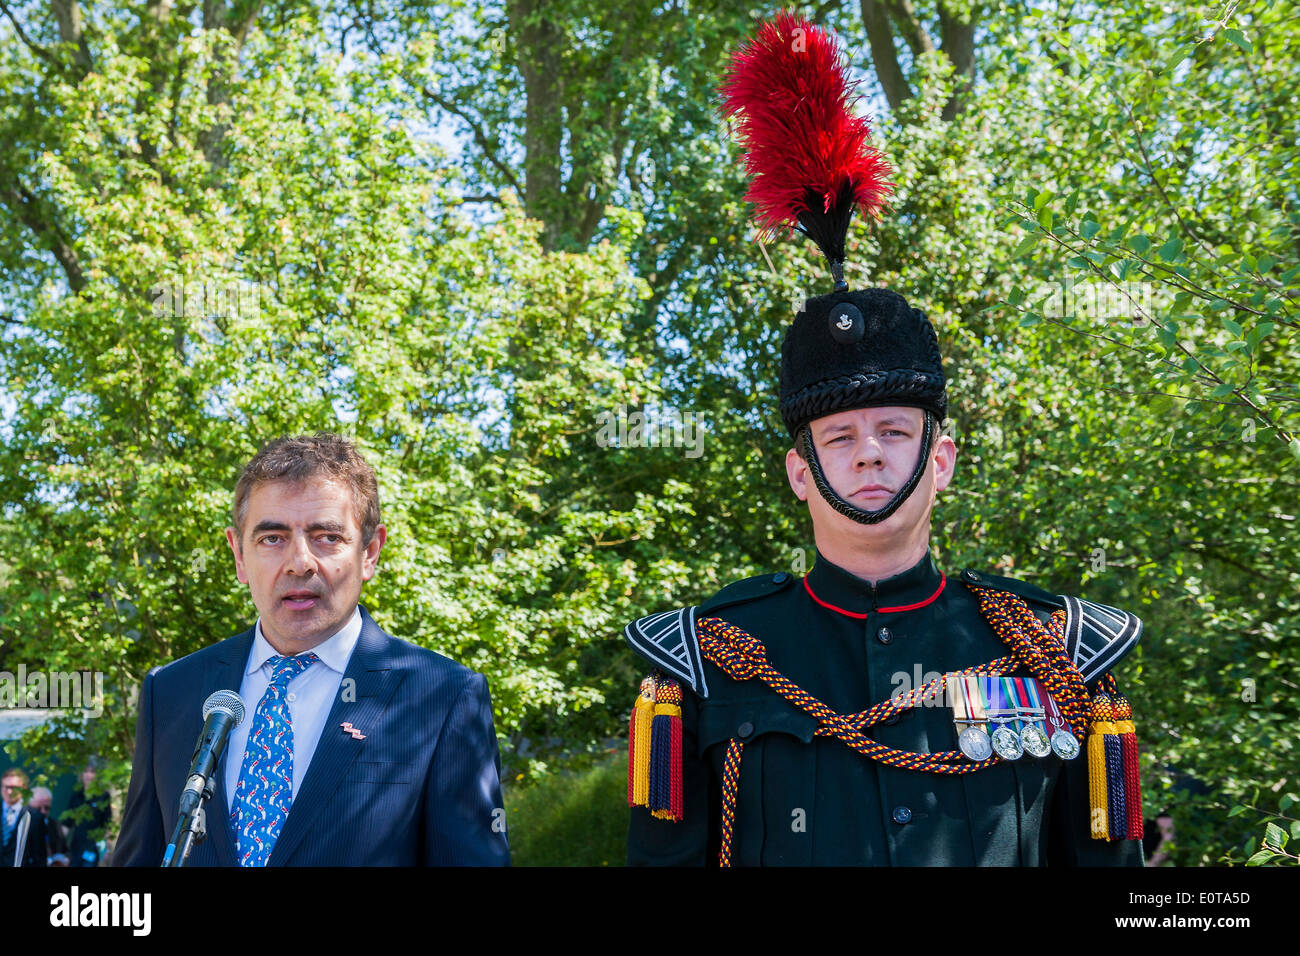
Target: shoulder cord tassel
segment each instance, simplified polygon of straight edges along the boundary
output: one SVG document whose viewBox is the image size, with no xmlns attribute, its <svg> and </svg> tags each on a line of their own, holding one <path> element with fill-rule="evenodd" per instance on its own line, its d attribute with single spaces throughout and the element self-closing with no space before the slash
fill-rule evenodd
<svg viewBox="0 0 1300 956">
<path fill-rule="evenodd" d="M 1125 696 L 1117 693 L 1113 675 L 1108 674 L 1102 681 L 1106 691 L 1096 695 L 1092 702 L 1093 721 L 1088 746 L 1089 791 L 1091 820 L 1090 831 L 1093 838 L 1106 840 L 1137 839 L 1143 838 L 1143 824 L 1137 742 L 1131 704 Z"/>
<path fill-rule="evenodd" d="M 1120 838 L 1143 839 L 1143 822 L 1137 740 L 1131 704 L 1126 696 L 1115 692 L 1114 676 L 1108 674 L 1109 687 L 1114 703 L 1116 722 L 1116 729 L 1121 743 L 1125 806 L 1127 813 L 1127 826 Z"/>
<path fill-rule="evenodd" d="M 652 719 L 655 702 L 655 680 L 653 676 L 647 676 L 642 680 L 639 694 L 630 719 L 629 742 L 628 799 L 629 806 L 646 806 L 648 801 Z"/>
<path fill-rule="evenodd" d="M 654 713 L 651 734 L 651 751 L 649 765 L 649 807 L 653 817 L 675 821 L 683 820 L 681 687 L 671 680 L 660 680 L 656 682 Z"/>
<path fill-rule="evenodd" d="M 1101 693 L 1092 698 L 1091 711 L 1092 722 L 1087 743 L 1091 835 L 1098 839 L 1113 839 L 1115 831 L 1125 826 L 1123 799 L 1123 778 L 1121 746 L 1116 731 L 1113 702 L 1108 695 Z"/>
</svg>

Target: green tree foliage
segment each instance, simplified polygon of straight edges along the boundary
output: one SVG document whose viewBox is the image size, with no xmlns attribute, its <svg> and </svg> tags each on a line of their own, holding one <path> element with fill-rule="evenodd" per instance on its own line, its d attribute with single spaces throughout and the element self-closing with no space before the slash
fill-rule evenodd
<svg viewBox="0 0 1300 956">
<path fill-rule="evenodd" d="M 1006 49 L 1017 74 L 1033 77 L 1043 135 L 1025 140 L 1033 164 L 1008 181 L 1004 204 L 1016 214 L 1006 242 L 1017 242 L 1014 285 L 1005 302 L 1014 306 L 1024 340 L 1039 343 L 1072 388 L 1055 427 L 1034 429 L 1054 467 L 1055 488 L 1017 488 L 1033 500 L 1053 502 L 1051 543 L 1076 562 L 1088 555 L 1087 587 L 1116 602 L 1141 608 L 1149 626 L 1132 684 L 1148 723 L 1148 808 L 1175 807 L 1177 863 L 1216 862 L 1227 848 L 1258 842 L 1225 812 L 1257 783 L 1275 791 L 1295 784 L 1297 763 L 1291 726 L 1300 715 L 1295 511 L 1300 425 L 1296 386 L 1300 282 L 1300 215 L 1295 188 L 1295 118 L 1284 106 L 1293 94 L 1295 23 L 1270 4 L 1228 4 L 1210 20 L 1199 4 L 1170 8 L 1156 21 L 1146 5 L 1107 4 L 1103 30 L 1086 10 L 1029 18 L 1016 29 L 1023 50 L 1051 51 L 1045 58 Z"/>
<path fill-rule="evenodd" d="M 42 158 L 46 202 L 66 220 L 87 224 L 76 248 L 89 284 L 78 295 L 47 280 L 25 298 L 4 346 L 4 377 L 17 406 L 7 422 L 0 485 L 7 516 L 3 592 L 6 660 L 58 670 L 92 669 L 109 676 L 108 718 L 88 724 L 85 743 L 66 740 L 66 722 L 56 722 L 35 739 L 73 766 L 85 751 L 128 757 L 134 724 L 129 694 L 145 670 L 246 628 L 253 609 L 235 581 L 221 535 L 238 466 L 268 437 L 322 428 L 349 433 L 377 467 L 391 543 L 365 601 L 392 632 L 444 652 L 488 674 L 502 730 L 543 739 L 593 740 L 608 730 L 604 692 L 632 677 L 608 672 L 609 656 L 590 653 L 653 595 L 660 601 L 685 578 L 685 562 L 651 540 L 690 512 L 689 487 L 671 478 L 626 490 L 622 455 L 594 441 L 600 412 L 655 394 L 651 371 L 621 356 L 623 328 L 646 291 L 618 247 L 606 242 L 576 253 L 543 252 L 539 226 L 507 199 L 500 220 L 480 227 L 463 215 L 448 187 L 456 172 L 409 132 L 418 118 L 396 86 L 402 63 L 361 58 L 348 67 L 303 32 L 275 42 L 256 32 L 244 49 L 218 176 L 199 144 L 214 117 L 159 99 L 156 114 L 136 109 L 149 76 L 147 62 L 105 49 L 86 78 L 57 87 L 58 112 L 84 131 Z M 137 144 L 161 117 L 179 117 L 154 161 L 142 159 Z M 187 60 L 200 77 L 223 39 L 211 32 L 190 42 Z"/>
<path fill-rule="evenodd" d="M 621 733 L 638 674 L 616 633 L 634 615 L 699 600 L 742 573 L 806 567 L 813 545 L 806 513 L 786 488 L 774 386 L 783 331 L 801 298 L 830 290 L 825 267 L 803 242 L 755 243 L 733 142 L 714 111 L 716 78 L 760 13 L 740 4 L 457 3 L 153 5 L 130 15 L 58 2 L 2 5 L 0 69 L 0 390 L 10 404 L 0 425 L 0 661 L 110 674 L 109 716 L 68 737 L 58 725 L 29 741 L 66 765 L 102 752 L 124 783 L 133 722 L 129 691 L 147 669 L 244 628 L 253 614 L 220 537 L 237 468 L 270 436 L 325 427 L 352 435 L 378 469 L 391 542 L 364 599 L 386 627 L 489 674 L 508 764 L 538 774 L 557 750 L 590 750 Z M 986 567 L 1138 612 L 1148 627 L 1118 677 L 1137 704 L 1147 810 L 1174 814 L 1178 864 L 1244 860 L 1260 850 L 1259 826 L 1233 805 L 1270 805 L 1295 785 L 1300 663 L 1297 549 L 1297 299 L 1300 245 L 1293 82 L 1300 27 L 1281 4 L 985 3 L 918 0 L 820 6 L 861 73 L 877 139 L 896 169 L 896 197 L 884 220 L 851 228 L 849 281 L 898 288 L 937 324 L 949 374 L 959 471 L 935 514 L 935 546 L 945 568 Z M 602 414 L 650 403 L 690 412 L 705 421 L 703 455 L 600 438 Z M 243 290 L 234 306 L 202 290 Z"/>
</svg>

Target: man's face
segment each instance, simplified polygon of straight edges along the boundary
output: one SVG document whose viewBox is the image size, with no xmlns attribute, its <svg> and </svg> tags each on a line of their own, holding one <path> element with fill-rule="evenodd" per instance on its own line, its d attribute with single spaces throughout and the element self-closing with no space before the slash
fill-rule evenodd
<svg viewBox="0 0 1300 956">
<path fill-rule="evenodd" d="M 30 806 L 39 810 L 44 814 L 48 815 L 51 801 L 50 794 L 40 793 L 33 796 L 30 802 Z"/>
<path fill-rule="evenodd" d="M 4 802 L 10 805 L 15 805 L 21 803 L 24 787 L 22 779 L 16 776 L 9 776 L 0 780 L 0 785 L 3 789 L 3 796 Z"/>
<path fill-rule="evenodd" d="M 242 541 L 232 527 L 225 532 L 234 556 L 239 581 L 248 585 L 261 619 L 263 633 L 280 654 L 291 655 L 313 648 L 337 632 L 355 611 L 363 583 L 374 577 L 379 553 L 386 539 L 386 528 L 378 526 L 368 547 L 362 547 L 360 527 L 349 486 L 327 479 L 309 479 L 301 483 L 278 481 L 256 484 L 248 497 Z"/>
<path fill-rule="evenodd" d="M 920 452 L 924 427 L 924 412 L 919 408 L 892 406 L 844 411 L 811 422 L 811 436 L 827 481 L 839 496 L 863 511 L 880 510 L 910 478 Z M 873 525 L 864 525 L 834 511 L 816 488 L 807 465 L 793 449 L 787 454 L 787 471 L 792 489 L 800 500 L 807 501 L 819 543 L 825 537 L 874 543 L 881 546 L 906 546 L 922 535 L 928 540 L 930 515 L 936 492 L 946 488 L 952 477 L 956 451 L 954 441 L 945 435 L 934 439 L 926 469 L 912 494 L 890 517 Z"/>
</svg>

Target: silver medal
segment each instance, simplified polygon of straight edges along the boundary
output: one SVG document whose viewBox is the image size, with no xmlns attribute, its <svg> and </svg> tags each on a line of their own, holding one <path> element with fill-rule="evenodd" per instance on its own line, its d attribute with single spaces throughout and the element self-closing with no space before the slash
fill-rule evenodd
<svg viewBox="0 0 1300 956">
<path fill-rule="evenodd" d="M 1036 724 L 1028 724 L 1023 727 L 1020 735 L 1024 750 L 1034 757 L 1041 758 L 1048 756 L 1053 750 L 1045 732 Z"/>
<path fill-rule="evenodd" d="M 994 730 L 991 739 L 992 746 L 999 756 L 1006 760 L 1011 761 L 1017 760 L 1023 755 L 1024 749 L 1020 736 L 1010 727 L 1003 725 Z"/>
<path fill-rule="evenodd" d="M 1075 759 L 1080 753 L 1080 744 L 1073 734 L 1066 730 L 1057 730 L 1053 735 L 1050 742 L 1051 748 L 1059 757 L 1065 760 Z"/>
<path fill-rule="evenodd" d="M 967 727 L 959 736 L 959 747 L 964 755 L 973 761 L 981 762 L 990 758 L 992 754 L 992 747 L 988 734 L 976 727 Z"/>
</svg>

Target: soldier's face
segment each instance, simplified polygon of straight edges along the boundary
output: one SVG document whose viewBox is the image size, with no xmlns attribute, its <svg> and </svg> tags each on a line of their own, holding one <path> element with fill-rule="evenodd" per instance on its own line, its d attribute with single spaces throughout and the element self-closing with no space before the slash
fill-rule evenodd
<svg viewBox="0 0 1300 956">
<path fill-rule="evenodd" d="M 811 422 L 812 439 L 828 483 L 839 496 L 863 511 L 879 510 L 907 483 L 918 460 L 924 428 L 924 412 L 916 408 L 892 406 L 844 411 Z M 793 449 L 787 454 L 787 471 L 792 489 L 800 500 L 807 501 L 820 546 L 823 537 L 867 540 L 883 547 L 912 545 L 919 537 L 929 538 L 929 519 L 936 493 L 946 488 L 952 477 L 956 446 L 948 436 L 937 436 L 933 442 L 925 471 L 911 495 L 890 517 L 874 525 L 864 525 L 834 511 L 817 490 L 807 465 Z"/>
<path fill-rule="evenodd" d="M 248 587 L 260 615 L 263 634 L 279 653 L 291 655 L 310 649 L 339 631 L 355 611 L 363 583 L 375 575 L 379 553 L 387 537 L 384 525 L 378 526 L 368 546 L 364 546 L 350 488 L 344 484 L 324 479 L 310 479 L 301 483 L 273 481 L 255 485 L 249 495 L 242 539 L 232 527 L 225 532 L 236 561 L 237 578 Z"/>
</svg>

